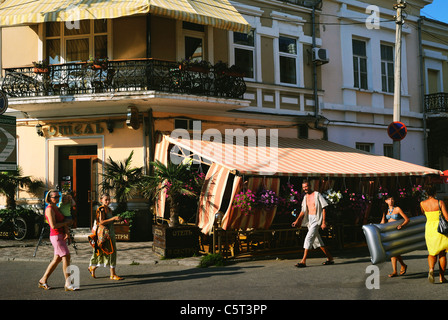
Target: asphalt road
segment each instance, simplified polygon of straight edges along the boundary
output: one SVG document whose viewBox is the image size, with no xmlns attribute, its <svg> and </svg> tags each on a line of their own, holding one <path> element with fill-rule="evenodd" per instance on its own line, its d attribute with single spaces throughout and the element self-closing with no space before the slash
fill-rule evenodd
<svg viewBox="0 0 448 320">
<path fill-rule="evenodd" d="M 427 279 L 427 251 L 416 251 L 402 256 L 409 267 L 406 275 L 395 278 L 387 277 L 391 270 L 390 262 L 377 265 L 374 273 L 368 269 L 371 265 L 367 250 L 362 249 L 355 252 L 334 252 L 336 264 L 329 266 L 320 265 L 325 260 L 321 252 L 316 252 L 308 259 L 306 268 L 300 269 L 293 266 L 298 260 L 294 257 L 289 257 L 241 261 L 221 267 L 202 268 L 178 265 L 150 265 L 146 264 L 117 266 L 117 274 L 126 277 L 121 281 L 109 281 L 107 269 L 102 268 L 97 271 L 97 279 L 90 278 L 86 263 L 76 264 L 80 271 L 80 290 L 75 292 L 65 292 L 61 265 L 57 269 L 48 282 L 54 289 L 46 291 L 38 288 L 37 283 L 49 263 L 34 261 L 0 261 L 0 300 L 83 300 L 87 301 L 100 299 L 111 300 L 167 301 L 177 300 L 176 307 L 171 312 L 181 312 L 180 308 L 188 304 L 223 300 L 232 303 L 270 301 L 319 300 L 423 300 L 447 299 L 448 295 L 448 284 L 440 284 L 436 276 L 436 284 L 430 284 Z"/>
</svg>

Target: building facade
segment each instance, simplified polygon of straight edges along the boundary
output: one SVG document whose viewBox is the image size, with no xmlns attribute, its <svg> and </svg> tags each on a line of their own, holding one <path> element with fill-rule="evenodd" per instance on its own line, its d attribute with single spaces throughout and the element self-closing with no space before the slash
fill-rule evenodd
<svg viewBox="0 0 448 320">
<path fill-rule="evenodd" d="M 212 0 L 203 1 L 210 10 L 202 8 L 180 9 L 176 1 L 167 2 L 167 7 L 144 7 L 144 0 L 134 0 L 127 10 L 116 8 L 112 16 L 101 1 L 93 1 L 94 19 L 84 7 L 62 8 L 56 17 L 48 7 L 45 20 L 22 14 L 21 8 L 1 15 L 1 45 L 2 89 L 9 97 L 9 109 L 6 114 L 17 118 L 17 160 L 24 174 L 44 180 L 50 189 L 57 186 L 75 191 L 80 213 L 78 226 L 86 227 L 92 224 L 92 211 L 99 195 L 99 183 L 104 163 L 110 159 L 123 160 L 133 151 L 133 165 L 147 171 L 153 158 L 157 131 L 169 133 L 178 128 L 194 132 L 215 129 L 223 134 L 226 129 L 277 129 L 279 137 L 292 138 L 324 139 L 375 154 L 392 156 L 392 141 L 385 131 L 393 119 L 395 30 L 394 11 L 390 1 L 376 1 L 373 7 L 368 1 L 348 0 L 306 1 L 298 0 L 283 1 L 247 0 L 218 5 Z M 446 116 L 440 112 L 434 113 L 428 104 L 433 94 L 444 97 L 447 73 L 446 25 L 420 18 L 420 10 L 432 0 L 408 1 L 402 40 L 401 120 L 408 128 L 407 136 L 401 143 L 401 159 L 418 165 L 439 164 L 441 170 L 445 164 L 444 155 L 427 157 L 426 149 L 437 148 L 425 134 L 426 126 L 434 133 Z M 42 199 L 20 191 L 18 197 L 24 202 L 38 202 Z M 139 199 L 134 206 L 147 205 L 146 199 Z M 0 5 L 6 9 L 11 0 Z"/>
<path fill-rule="evenodd" d="M 448 137 L 446 130 L 447 121 L 448 101 L 448 36 L 447 38 L 448 25 L 444 23 L 424 17 L 420 21 L 421 45 L 421 58 L 422 80 L 423 84 L 421 88 L 422 91 L 426 123 L 428 131 L 427 141 L 428 147 L 428 160 L 429 166 L 444 171 L 448 165 L 448 151 L 446 142 Z M 444 184 L 440 191 L 448 192 Z"/>
<path fill-rule="evenodd" d="M 313 85 L 312 50 L 313 41 L 320 46 L 321 38 L 313 34 L 311 23 L 314 9 L 299 2 L 259 1 L 240 1 L 225 8 L 237 11 L 238 15 L 233 21 L 223 26 L 218 18 L 199 20 L 202 16 L 190 12 L 177 15 L 163 10 L 143 13 L 124 14 L 102 19 L 27 21 L 16 24 L 20 12 L 10 13 L 11 18 L 4 17 L 1 31 L 3 80 L 2 89 L 9 97 L 8 115 L 16 116 L 17 126 L 18 164 L 26 175 L 44 180 L 49 188 L 57 187 L 73 190 L 78 204 L 78 227 L 88 227 L 92 224 L 94 206 L 99 196 L 99 184 L 103 165 L 109 159 L 116 161 L 124 159 L 133 151 L 133 166 L 148 169 L 153 157 L 156 131 L 169 133 L 178 127 L 192 131 L 199 124 L 199 130 L 216 129 L 222 132 L 228 128 L 254 129 L 277 128 L 280 137 L 296 137 L 323 138 L 325 133 L 316 122 Z M 42 201 L 29 194 L 20 191 L 18 199 L 29 203 Z M 85 8 L 78 7 L 78 13 L 82 18 Z M 213 1 L 206 1 L 210 7 L 217 8 Z M 319 90 L 318 97 L 322 98 L 323 92 Z"/>
<path fill-rule="evenodd" d="M 325 93 L 321 108 L 322 115 L 328 119 L 328 136 L 331 141 L 380 155 L 393 157 L 393 142 L 387 133 L 387 128 L 393 120 L 395 50 L 396 27 L 395 18 L 397 12 L 393 7 L 396 1 L 370 1 L 342 0 L 324 1 L 321 18 L 321 36 L 323 45 L 329 52 L 331 63 L 321 66 L 322 88 Z M 405 23 L 402 28 L 401 109 L 401 120 L 408 128 L 407 136 L 401 141 L 401 160 L 422 165 L 427 165 L 424 128 L 424 108 L 422 99 L 420 69 L 420 43 L 418 30 L 420 10 L 432 1 L 406 1 L 406 14 Z"/>
</svg>

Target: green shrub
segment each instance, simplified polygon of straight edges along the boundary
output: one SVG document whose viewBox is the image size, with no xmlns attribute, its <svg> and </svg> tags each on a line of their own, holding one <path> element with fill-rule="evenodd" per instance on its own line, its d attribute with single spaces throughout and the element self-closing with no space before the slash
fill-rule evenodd
<svg viewBox="0 0 448 320">
<path fill-rule="evenodd" d="M 204 268 L 211 266 L 223 266 L 224 264 L 224 259 L 221 253 L 217 253 L 213 254 L 209 254 L 205 256 L 202 257 L 200 261 L 199 267 Z"/>
</svg>

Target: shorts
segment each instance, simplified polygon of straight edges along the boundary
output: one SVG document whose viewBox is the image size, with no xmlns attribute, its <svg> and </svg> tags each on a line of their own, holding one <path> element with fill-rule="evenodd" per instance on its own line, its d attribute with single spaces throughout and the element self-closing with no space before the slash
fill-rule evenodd
<svg viewBox="0 0 448 320">
<path fill-rule="evenodd" d="M 54 248 L 54 255 L 56 255 L 60 257 L 63 257 L 70 254 L 66 241 L 65 239 L 64 241 L 64 234 L 57 234 L 59 235 L 54 235 L 50 236 L 50 240 Z"/>
<path fill-rule="evenodd" d="M 304 249 L 315 249 L 324 246 L 324 244 L 321 237 L 320 236 L 319 231 L 319 227 L 320 227 L 317 221 L 317 216 L 315 215 L 309 215 L 308 218 L 309 218 L 308 231 L 304 241 L 304 246 L 303 244 Z"/>
</svg>

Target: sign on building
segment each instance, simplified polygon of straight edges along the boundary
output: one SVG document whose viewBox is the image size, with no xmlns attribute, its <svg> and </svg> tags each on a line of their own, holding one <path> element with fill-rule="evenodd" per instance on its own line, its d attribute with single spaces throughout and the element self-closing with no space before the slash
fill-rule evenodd
<svg viewBox="0 0 448 320">
<path fill-rule="evenodd" d="M 15 117 L 0 115 L 0 171 L 11 171 L 17 169 L 16 128 L 16 119 Z"/>
</svg>

